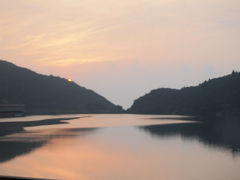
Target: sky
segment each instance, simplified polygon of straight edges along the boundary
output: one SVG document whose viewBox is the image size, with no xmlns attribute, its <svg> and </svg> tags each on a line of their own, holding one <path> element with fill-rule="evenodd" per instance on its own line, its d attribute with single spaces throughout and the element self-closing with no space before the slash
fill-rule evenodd
<svg viewBox="0 0 240 180">
<path fill-rule="evenodd" d="M 93 90 L 105 97 L 112 102 L 126 108 L 130 107 L 135 99 L 147 93 L 153 89 L 164 87 L 177 88 L 196 85 L 207 79 L 225 75 L 230 73 L 234 70 L 240 71 L 240 0 L 234 0 L 139 0 L 56 0 L 0 0 L 0 58 L 43 74 L 59 76 L 71 79 L 80 85 Z"/>
</svg>

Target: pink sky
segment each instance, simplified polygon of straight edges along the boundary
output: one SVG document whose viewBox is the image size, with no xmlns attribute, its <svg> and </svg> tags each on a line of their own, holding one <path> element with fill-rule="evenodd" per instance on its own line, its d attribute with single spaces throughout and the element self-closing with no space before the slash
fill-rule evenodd
<svg viewBox="0 0 240 180">
<path fill-rule="evenodd" d="M 94 90 L 116 104 L 120 104 L 126 108 L 132 104 L 133 100 L 155 88 L 166 87 L 179 88 L 183 86 L 195 85 L 206 79 L 228 74 L 234 69 L 240 71 L 240 0 L 203 0 L 199 1 L 189 0 L 124 0 L 120 1 L 110 0 L 27 0 L 0 0 L 0 58 L 31 69 L 40 73 L 57 75 L 72 79 L 81 85 Z"/>
</svg>

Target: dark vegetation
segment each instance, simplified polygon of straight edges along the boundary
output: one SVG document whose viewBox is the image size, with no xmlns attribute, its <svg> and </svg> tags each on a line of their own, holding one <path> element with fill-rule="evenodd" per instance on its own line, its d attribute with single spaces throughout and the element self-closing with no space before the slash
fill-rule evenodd
<svg viewBox="0 0 240 180">
<path fill-rule="evenodd" d="M 153 90 L 151 92 L 136 100 L 128 112 L 132 113 L 151 114 L 183 114 L 192 115 L 213 116 L 217 116 L 240 115 L 240 73 L 233 71 L 232 74 L 222 77 L 206 81 L 199 85 L 194 87 L 188 87 L 180 89 L 172 89 L 164 88 Z"/>
<path fill-rule="evenodd" d="M 122 113 L 124 112 L 122 108 L 113 104 L 103 97 L 93 91 L 80 86 L 73 82 L 68 82 L 67 79 L 53 76 L 52 75 L 48 76 L 39 74 L 27 69 L 19 67 L 8 62 L 0 60 L 0 104 L 25 104 L 26 114 L 47 114 L 80 113 Z M 213 116 L 240 115 L 240 73 L 233 71 L 232 74 L 222 77 L 206 81 L 194 87 L 185 87 L 181 89 L 176 89 L 162 88 L 154 90 L 135 101 L 132 106 L 127 112 L 131 113 L 150 114 L 177 114 L 190 115 Z"/>
<path fill-rule="evenodd" d="M 32 178 L 28 178 L 26 177 L 22 178 L 24 177 L 20 177 L 6 176 L 0 176 L 0 180 L 46 180 L 46 179 Z"/>
<path fill-rule="evenodd" d="M 67 79 L 59 77 L 43 75 L 34 72 L 25 68 L 22 68 L 8 62 L 0 60 L 0 104 L 25 104 L 26 114 L 42 114 L 85 113 L 118 113 L 123 111 L 121 107 L 117 106 L 110 102 L 106 99 L 93 91 L 80 86 L 73 82 L 68 82 Z"/>
</svg>

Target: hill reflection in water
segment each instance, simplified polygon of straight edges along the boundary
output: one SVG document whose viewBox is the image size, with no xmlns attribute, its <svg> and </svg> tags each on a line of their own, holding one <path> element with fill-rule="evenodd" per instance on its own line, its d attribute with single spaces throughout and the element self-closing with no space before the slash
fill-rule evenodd
<svg viewBox="0 0 240 180">
<path fill-rule="evenodd" d="M 156 137 L 162 138 L 163 137 L 180 136 L 184 139 L 190 140 L 191 139 L 197 140 L 205 145 L 212 147 L 216 147 L 224 149 L 231 152 L 234 157 L 240 155 L 240 122 L 237 117 L 237 119 L 215 119 L 211 121 L 203 119 L 202 118 L 202 122 L 192 123 L 187 123 L 169 124 L 149 126 L 139 127 L 141 129 L 147 132 Z"/>
<path fill-rule="evenodd" d="M 174 180 L 178 179 L 183 180 L 201 179 L 212 180 L 225 180 L 227 176 L 232 180 L 238 180 L 240 176 L 239 168 L 240 164 L 239 147 L 239 125 L 238 120 L 227 123 L 223 121 L 217 121 L 194 122 L 190 119 L 185 117 L 168 116 L 128 115 L 112 115 L 94 115 L 82 118 L 63 120 L 65 118 L 56 118 L 52 120 L 52 126 L 46 124 L 49 120 L 41 120 L 41 122 L 29 122 L 22 124 L 14 124 L 14 127 L 18 127 L 15 132 L 11 130 L 0 136 L 0 175 L 53 179 L 117 179 L 159 179 Z M 209 163 L 214 168 L 208 168 Z"/>
</svg>

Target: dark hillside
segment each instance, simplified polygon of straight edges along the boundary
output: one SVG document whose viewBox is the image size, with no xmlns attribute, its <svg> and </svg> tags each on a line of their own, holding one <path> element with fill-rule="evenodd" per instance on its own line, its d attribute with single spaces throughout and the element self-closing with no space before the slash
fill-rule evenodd
<svg viewBox="0 0 240 180">
<path fill-rule="evenodd" d="M 190 87 L 179 89 L 162 89 L 164 88 L 154 90 L 140 98 L 136 100 L 132 106 L 128 111 L 132 113 L 155 114 L 182 114 L 205 115 L 217 115 L 229 113 L 240 113 L 240 73 L 232 71 L 232 74 L 222 77 L 206 81 L 199 85 L 194 87 Z"/>
<path fill-rule="evenodd" d="M 4 61 L 0 60 L 0 103 L 15 104 L 25 104 L 27 113 L 32 114 L 43 114 L 66 113 L 113 113 L 122 111 L 121 107 L 116 106 L 103 97 L 99 95 L 93 91 L 80 86 L 73 82 L 68 82 L 67 79 L 53 76 L 52 75 L 48 76 L 39 74 L 27 69 L 19 67 L 11 63 Z"/>
</svg>

